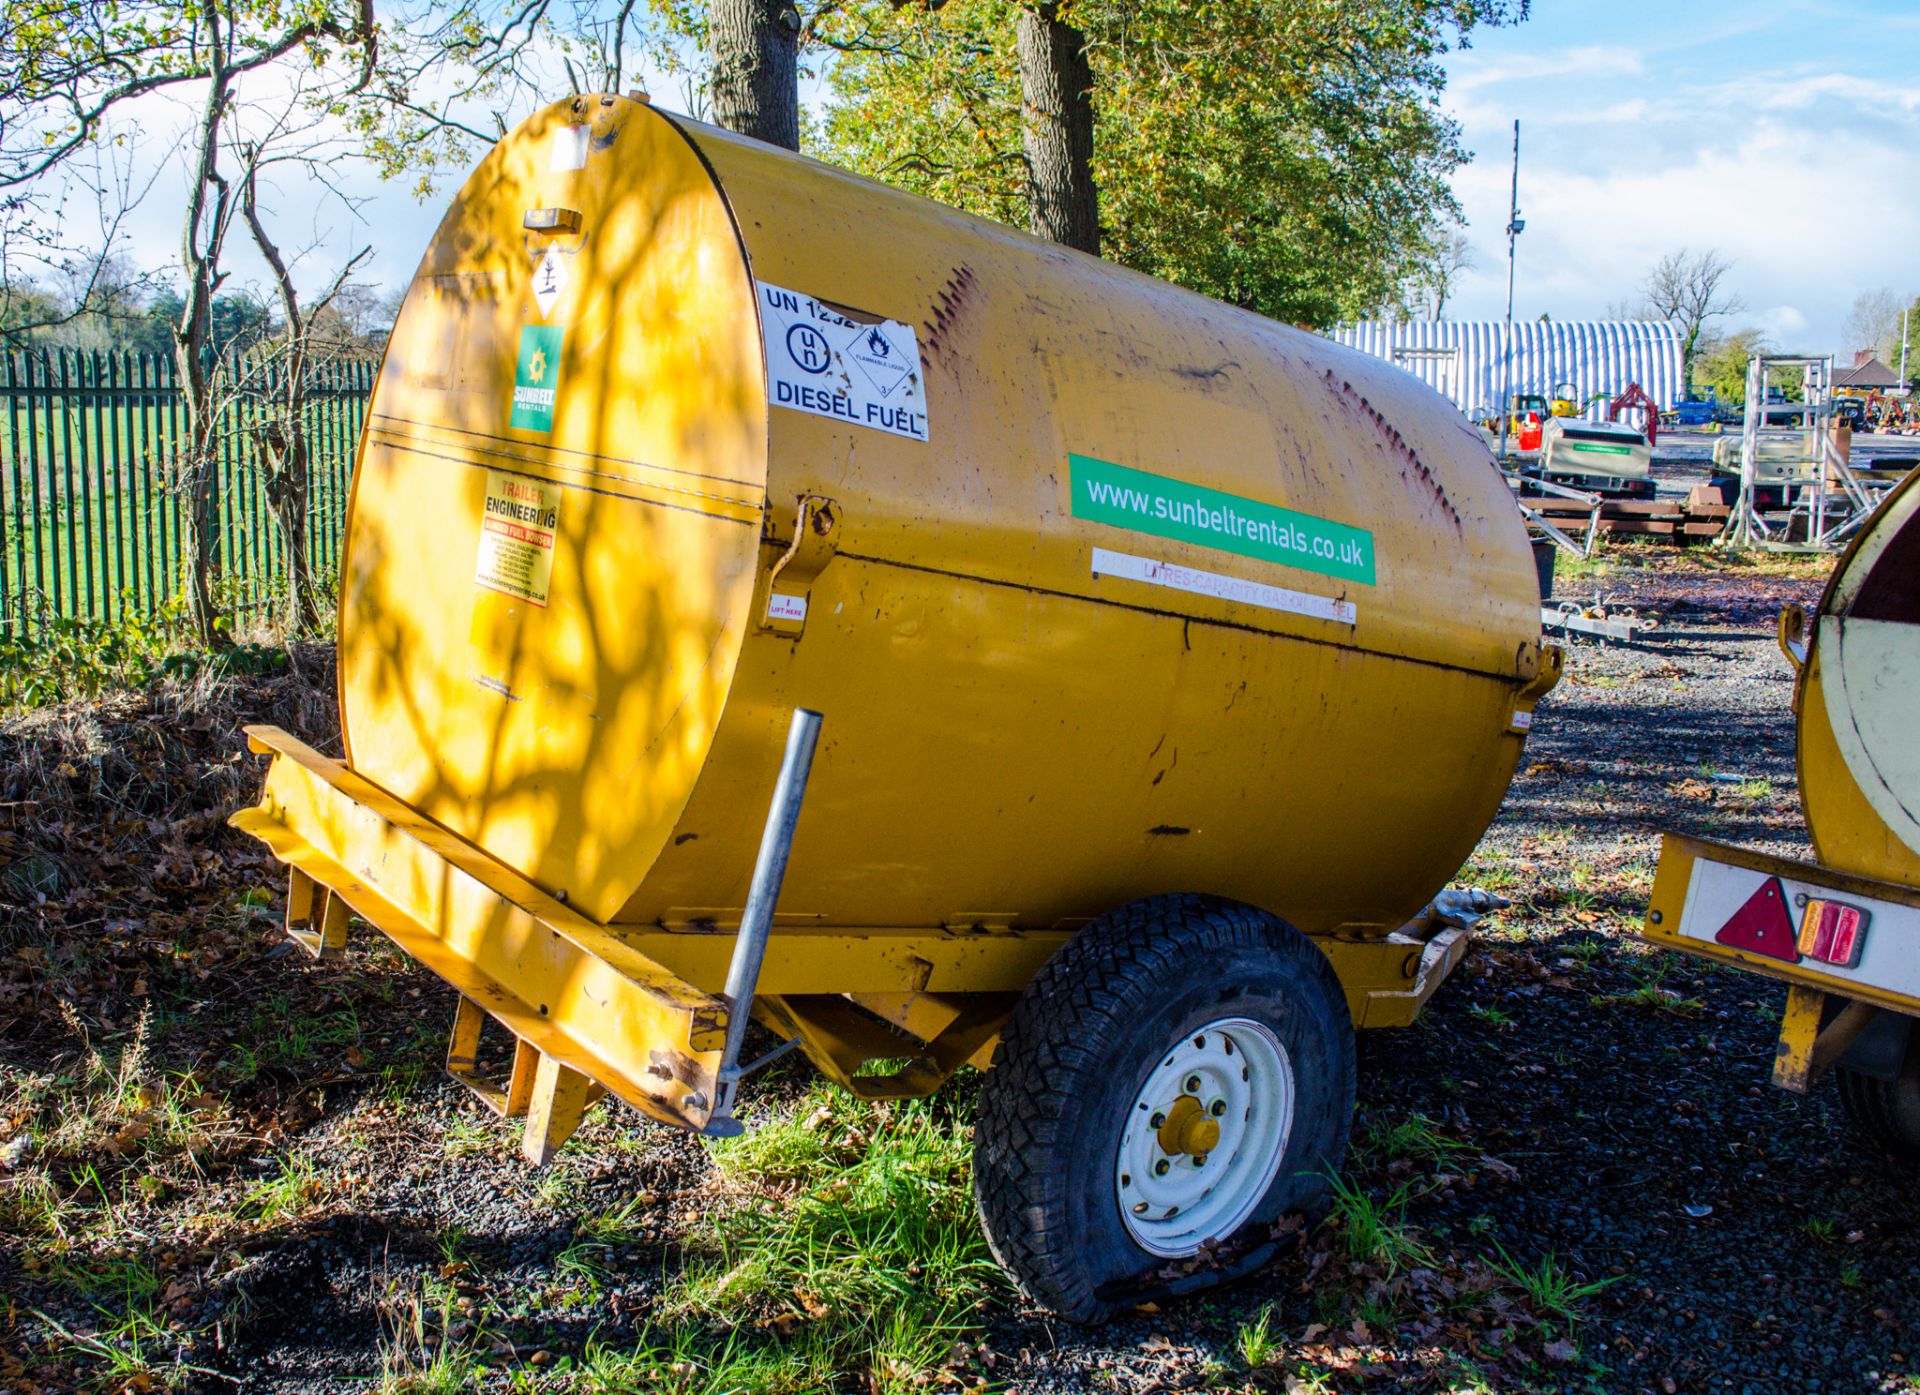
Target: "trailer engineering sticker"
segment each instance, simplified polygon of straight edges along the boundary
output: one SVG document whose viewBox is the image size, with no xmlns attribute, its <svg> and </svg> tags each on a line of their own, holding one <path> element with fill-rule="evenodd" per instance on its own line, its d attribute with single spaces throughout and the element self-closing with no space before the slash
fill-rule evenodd
<svg viewBox="0 0 1920 1395">
<path fill-rule="evenodd" d="M 550 482 L 490 469 L 486 475 L 486 488 L 475 573 L 477 586 L 521 599 L 545 609 L 547 604 L 561 487 Z"/>
<path fill-rule="evenodd" d="M 1370 585 L 1376 584 L 1374 541 L 1369 530 L 1078 454 L 1069 454 L 1071 511 L 1074 517 Z"/>
<path fill-rule="evenodd" d="M 1110 576 L 1124 578 L 1179 591 L 1237 601 L 1280 612 L 1302 615 L 1351 625 L 1356 623 L 1357 611 L 1352 602 L 1314 595 L 1241 578 L 1095 547 L 1092 553 L 1092 572 L 1094 577 Z"/>
<path fill-rule="evenodd" d="M 546 433 L 552 430 L 560 369 L 564 332 L 559 326 L 528 326 L 522 327 L 509 426 L 518 429 Z"/>
<path fill-rule="evenodd" d="M 770 403 L 923 442 L 929 439 L 923 366 L 913 327 L 894 321 L 862 323 L 806 295 L 757 281 Z"/>
</svg>

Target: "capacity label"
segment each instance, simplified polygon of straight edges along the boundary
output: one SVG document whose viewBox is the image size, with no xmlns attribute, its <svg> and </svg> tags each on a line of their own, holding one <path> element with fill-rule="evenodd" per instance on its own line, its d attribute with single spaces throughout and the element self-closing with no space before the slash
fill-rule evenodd
<svg viewBox="0 0 1920 1395">
<path fill-rule="evenodd" d="M 488 474 L 474 580 L 478 586 L 546 607 L 562 488 L 549 482 L 491 470 Z"/>
<path fill-rule="evenodd" d="M 1365 529 L 1077 454 L 1069 455 L 1071 512 L 1078 518 L 1370 585 L 1376 582 L 1374 545 L 1371 533 Z"/>
<path fill-rule="evenodd" d="M 758 288 L 770 400 L 773 404 L 924 442 L 929 439 L 924 377 L 914 328 L 898 322 L 862 323 L 808 296 L 760 281 Z"/>
</svg>

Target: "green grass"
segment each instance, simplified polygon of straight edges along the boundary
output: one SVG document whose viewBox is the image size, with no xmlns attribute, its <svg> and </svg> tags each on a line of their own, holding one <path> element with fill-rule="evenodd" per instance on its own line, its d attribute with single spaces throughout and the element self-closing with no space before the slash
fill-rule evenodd
<svg viewBox="0 0 1920 1395">
<path fill-rule="evenodd" d="M 1533 1266 L 1529 1267 L 1516 1260 L 1496 1241 L 1497 1259 L 1487 1261 L 1491 1269 L 1524 1294 L 1538 1313 L 1569 1325 L 1582 1319 L 1581 1307 L 1585 1300 L 1622 1281 L 1619 1276 L 1597 1281 L 1583 1281 L 1559 1264 L 1553 1251 L 1549 1251 Z"/>
<path fill-rule="evenodd" d="M 1469 1144 L 1448 1134 L 1430 1117 L 1417 1110 L 1390 1122 L 1375 1119 L 1355 1146 L 1357 1155 L 1370 1163 L 1403 1159 L 1441 1165 L 1455 1155 L 1473 1151 Z"/>
<path fill-rule="evenodd" d="M 167 459 L 175 448 L 172 428 L 123 404 L 109 409 L 73 408 L 63 435 L 58 414 L 39 417 L 31 434 L 23 411 L 15 422 L 0 403 L 0 589 L 10 609 L 45 605 L 53 614 L 99 620 L 152 611 L 180 590 L 186 556 L 183 540 L 184 501 L 169 488 Z M 214 474 L 223 572 L 237 579 L 240 598 L 252 603 L 267 599 L 285 568 L 281 539 L 264 493 L 265 472 L 255 456 L 247 421 L 231 421 Z M 347 480 L 361 413 L 357 405 L 333 420 L 338 402 L 328 397 L 309 411 L 313 458 L 308 548 L 317 568 L 331 568 L 344 510 Z M 64 439 L 84 434 L 84 446 L 68 454 Z M 105 431 L 104 451 L 96 440 L 96 425 Z"/>
<path fill-rule="evenodd" d="M 1253 1321 L 1240 1324 L 1236 1335 L 1235 1346 L 1243 1364 L 1250 1370 L 1257 1370 L 1270 1364 L 1285 1346 L 1272 1330 L 1273 1311 L 1271 1305 L 1264 1306 Z"/>
<path fill-rule="evenodd" d="M 1404 1184 L 1383 1200 L 1376 1200 L 1344 1177 L 1336 1176 L 1330 1178 L 1334 1196 L 1331 1218 L 1339 1225 L 1348 1258 L 1385 1268 L 1389 1277 L 1428 1261 L 1429 1253 L 1413 1228 L 1404 1221 L 1404 1212 L 1412 1196 Z"/>
<path fill-rule="evenodd" d="M 809 1347 L 798 1353 L 778 1346 L 752 1346 L 735 1333 L 719 1336 L 691 1326 L 677 1325 L 664 1334 L 648 1333 L 631 1349 L 619 1349 L 590 1338 L 578 1363 L 556 1374 L 557 1388 L 575 1395 L 627 1395 L 644 1391 L 651 1395 L 783 1395 L 802 1390 L 829 1388 L 834 1365 L 823 1350 Z"/>
<path fill-rule="evenodd" d="M 968 1138 L 937 1105 L 912 1102 L 876 1106 L 822 1084 L 739 1139 L 709 1144 L 719 1191 L 707 1224 L 693 1237 L 687 1268 L 662 1304 L 677 1319 L 727 1326 L 756 1322 L 793 1335 L 786 1352 L 796 1367 L 790 1384 L 767 1389 L 809 1390 L 850 1378 L 883 1391 L 911 1389 L 945 1360 L 954 1343 L 975 1332 L 982 1303 L 1005 1287 L 974 1216 L 970 1187 Z"/>
<path fill-rule="evenodd" d="M 458 1319 L 457 1296 L 451 1285 L 430 1279 L 413 1288 L 388 1287 L 379 1304 L 382 1325 L 380 1395 L 462 1395 L 480 1386 L 481 1362 L 469 1346 L 449 1340 L 447 1335 Z"/>
<path fill-rule="evenodd" d="M 304 1155 L 294 1154 L 281 1157 L 272 1172 L 247 1188 L 237 1209 L 237 1216 L 269 1224 L 283 1220 L 295 1219 L 317 1205 L 325 1190 L 325 1185 L 314 1163 Z"/>
</svg>

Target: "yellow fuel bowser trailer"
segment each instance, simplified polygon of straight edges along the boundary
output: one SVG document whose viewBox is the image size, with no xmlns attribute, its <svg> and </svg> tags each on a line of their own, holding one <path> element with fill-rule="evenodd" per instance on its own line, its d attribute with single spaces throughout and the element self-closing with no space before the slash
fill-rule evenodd
<svg viewBox="0 0 1920 1395">
<path fill-rule="evenodd" d="M 543 1161 L 601 1090 L 672 1126 L 729 1133 L 748 1014 L 866 1097 L 926 1095 L 966 1062 L 988 1067 L 976 1137 L 976 1194 L 995 1250 L 1034 1296 L 1080 1320 L 1164 1289 L 1170 1260 L 1213 1276 L 1255 1263 L 1278 1214 L 1315 1204 L 1346 1143 L 1353 1089 L 1352 1029 L 1408 1024 L 1466 947 L 1431 905 L 1496 811 L 1558 657 L 1542 647 L 1532 555 L 1506 485 L 1471 425 L 1406 373 L 1274 322 L 796 156 L 609 94 L 553 105 L 500 141 L 454 198 L 399 312 L 360 446 L 341 570 L 338 645 L 344 759 L 326 758 L 273 728 L 249 733 L 273 757 L 262 802 L 234 819 L 291 867 L 290 928 L 317 952 L 339 945 L 357 915 L 458 990 L 449 1069 L 526 1128 L 526 1152 Z M 512 1033 L 512 1073 L 480 1080 L 475 1046 L 489 1021 Z"/>
<path fill-rule="evenodd" d="M 1780 643 L 1794 667 L 1799 791 L 1817 861 L 1808 864 L 1669 833 L 1665 839 L 1643 934 L 1654 943 L 1768 975 L 1789 985 L 1773 1076 L 1775 1085 L 1802 1093 L 1832 1067 L 1850 1119 L 1878 1144 L 1920 1161 L 1920 998 L 1920 472 L 1915 472 L 1886 498 L 1842 555 L 1811 621 L 1797 605 L 1781 616 Z"/>
</svg>

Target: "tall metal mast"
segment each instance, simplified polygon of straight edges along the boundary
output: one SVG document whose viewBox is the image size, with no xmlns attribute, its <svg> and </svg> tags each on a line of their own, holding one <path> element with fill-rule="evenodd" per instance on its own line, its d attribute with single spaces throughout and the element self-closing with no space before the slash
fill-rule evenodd
<svg viewBox="0 0 1920 1395">
<path fill-rule="evenodd" d="M 1517 194 L 1520 122 L 1515 119 L 1514 132 L 1510 217 L 1506 232 L 1508 238 L 1509 270 L 1503 355 L 1502 392 L 1499 408 L 1500 431 L 1499 436 L 1499 453 L 1503 460 L 1507 452 L 1508 432 L 1512 409 L 1512 373 L 1514 273 L 1516 239 L 1525 226 L 1517 205 Z"/>
</svg>

